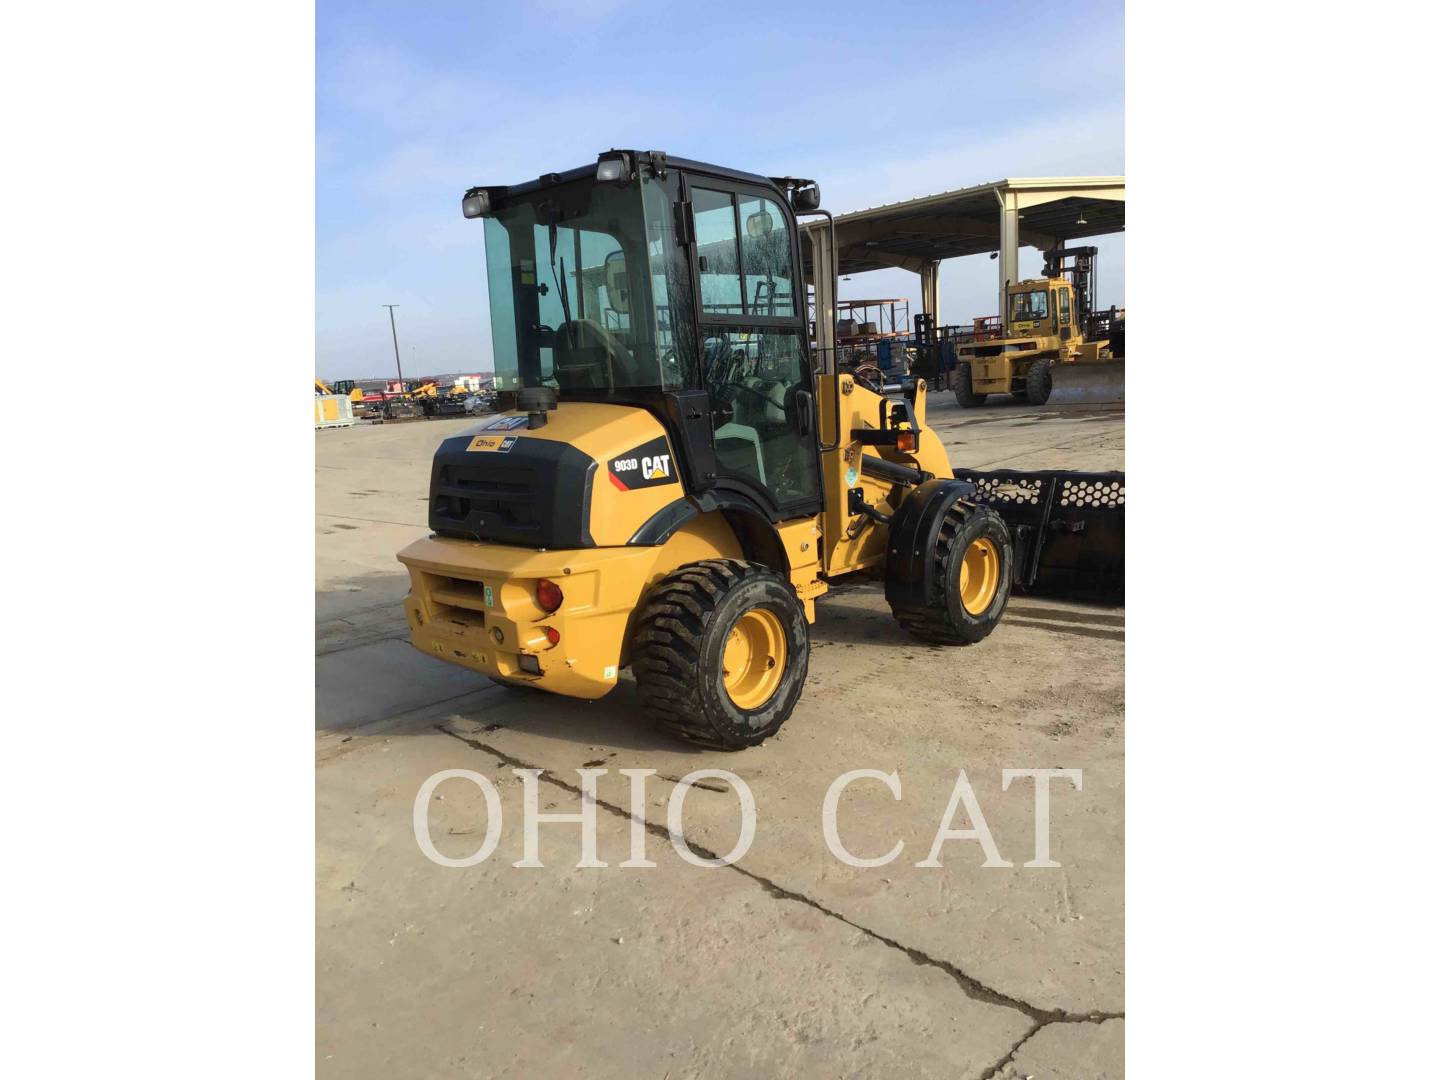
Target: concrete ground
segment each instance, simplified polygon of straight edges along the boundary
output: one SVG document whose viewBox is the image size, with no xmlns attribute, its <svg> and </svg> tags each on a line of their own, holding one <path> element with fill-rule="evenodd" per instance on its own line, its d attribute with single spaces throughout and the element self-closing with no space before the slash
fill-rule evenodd
<svg viewBox="0 0 1440 1080">
<path fill-rule="evenodd" d="M 654 732 L 639 719 L 633 681 L 594 704 L 502 688 L 410 649 L 399 605 L 407 584 L 393 553 L 424 533 L 431 452 L 473 419 L 317 431 L 317 1064 L 322 1077 L 570 1075 L 684 1077 L 889 1076 L 1096 1078 L 1123 1075 L 1123 611 L 1019 596 L 986 642 L 960 650 L 912 641 L 893 622 L 878 582 L 840 586 L 820 602 L 805 696 L 778 737 L 741 755 L 697 751 Z M 1004 401 L 969 412 L 936 394 L 929 415 L 957 467 L 1123 469 L 1123 405 L 1029 407 Z M 754 792 L 758 823 L 750 851 L 731 867 L 697 867 L 681 859 L 666 834 L 667 804 L 684 774 L 703 767 L 731 770 Z M 495 781 L 504 815 L 497 849 L 470 868 L 440 867 L 421 854 L 412 830 L 416 793 L 426 778 L 443 769 L 475 770 Z M 598 778 L 598 852 L 608 869 L 581 869 L 577 825 L 540 826 L 541 868 L 520 868 L 523 787 L 513 768 L 541 768 L 541 812 L 574 812 L 580 766 L 610 770 Z M 482 843 L 488 815 L 478 786 L 452 778 L 429 799 L 429 830 L 440 853 L 462 859 Z M 740 831 L 736 797 L 723 780 L 685 786 L 683 837 L 697 853 L 730 851 Z M 963 769 L 1008 867 L 984 867 L 979 843 L 958 838 L 944 844 L 941 868 L 920 868 Z M 828 852 L 820 824 L 825 790 L 840 773 L 863 768 L 899 773 L 900 800 L 873 779 L 851 785 L 840 806 L 839 831 L 850 852 L 875 858 L 903 841 L 902 854 L 884 867 L 853 869 Z M 1059 868 L 1034 868 L 1035 810 L 1032 780 L 1001 787 L 1002 768 L 1080 768 L 1084 789 L 1052 783 L 1050 846 Z M 622 868 L 631 840 L 629 781 L 618 769 L 649 767 L 643 833 L 654 868 Z"/>
</svg>

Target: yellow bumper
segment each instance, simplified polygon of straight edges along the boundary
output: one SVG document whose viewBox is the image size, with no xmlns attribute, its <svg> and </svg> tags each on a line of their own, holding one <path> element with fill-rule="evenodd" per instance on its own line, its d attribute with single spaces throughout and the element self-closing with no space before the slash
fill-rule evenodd
<svg viewBox="0 0 1440 1080">
<path fill-rule="evenodd" d="M 656 558 L 656 547 L 625 547 L 546 551 L 431 536 L 413 543 L 396 556 L 409 570 L 412 587 L 404 603 L 412 644 L 422 652 L 481 673 L 568 696 L 592 699 L 605 695 L 616 683 L 629 618 L 638 604 Z M 547 578 L 560 586 L 565 598 L 555 613 L 545 613 L 535 597 L 539 581 Z M 559 633 L 553 645 L 546 629 Z"/>
</svg>

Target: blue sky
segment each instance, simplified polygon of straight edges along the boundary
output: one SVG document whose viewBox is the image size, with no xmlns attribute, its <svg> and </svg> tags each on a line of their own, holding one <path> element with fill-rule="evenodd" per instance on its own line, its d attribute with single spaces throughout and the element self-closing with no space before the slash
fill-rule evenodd
<svg viewBox="0 0 1440 1080">
<path fill-rule="evenodd" d="M 389 374 L 395 366 L 385 303 L 395 303 L 406 374 L 489 368 L 490 341 L 481 228 L 461 217 L 458 197 L 471 184 L 513 182 L 584 163 L 611 146 L 650 148 L 764 174 L 818 178 L 827 208 L 836 213 L 1005 177 L 1123 173 L 1123 6 L 1118 3 L 752 3 L 746 0 L 704 6 L 646 0 L 568 0 L 408 4 L 320 1 L 317 6 L 317 374 L 330 379 Z M 982 256 L 946 262 L 941 271 L 942 322 L 995 313 L 995 263 Z M 841 297 L 908 296 L 918 312 L 919 278 L 898 269 L 856 276 L 842 287 Z M 1100 238 L 1099 302 L 1124 303 L 1124 238 Z M 1039 254 L 1022 248 L 1021 273 L 1039 274 Z"/>
</svg>

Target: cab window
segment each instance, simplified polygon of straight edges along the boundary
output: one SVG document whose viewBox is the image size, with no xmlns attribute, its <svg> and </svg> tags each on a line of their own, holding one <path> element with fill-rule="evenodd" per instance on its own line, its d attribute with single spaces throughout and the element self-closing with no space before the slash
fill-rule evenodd
<svg viewBox="0 0 1440 1080">
<path fill-rule="evenodd" d="M 721 410 L 715 433 L 716 454 L 723 469 L 746 476 L 769 491 L 781 503 L 812 496 L 819 489 L 813 443 L 796 435 L 796 393 L 808 386 L 798 330 L 739 330 L 715 327 L 706 331 L 701 355 L 706 388 Z"/>
<path fill-rule="evenodd" d="M 741 263 L 743 275 L 746 314 L 772 317 L 776 316 L 793 317 L 795 313 L 795 299 L 791 273 L 792 264 L 789 234 L 780 210 L 771 200 L 755 197 L 741 196 L 739 200 L 739 215 L 744 231 L 741 238 Z"/>
<path fill-rule="evenodd" d="M 1059 316 L 1061 324 L 1068 325 L 1070 321 L 1070 292 L 1066 289 L 1059 289 L 1057 293 Z"/>
<path fill-rule="evenodd" d="M 758 196 L 696 188 L 692 197 L 693 202 L 702 314 L 795 318 L 796 300 L 792 272 L 793 262 L 786 219 L 774 201 Z"/>
<path fill-rule="evenodd" d="M 1043 289 L 1014 294 L 1011 299 L 1012 306 L 1010 316 L 1012 321 L 1038 320 L 1048 317 L 1048 292 Z"/>
<path fill-rule="evenodd" d="M 692 195 L 698 262 L 698 276 L 702 313 L 734 315 L 742 314 L 738 252 L 738 241 L 734 196 L 730 193 L 697 188 Z"/>
</svg>

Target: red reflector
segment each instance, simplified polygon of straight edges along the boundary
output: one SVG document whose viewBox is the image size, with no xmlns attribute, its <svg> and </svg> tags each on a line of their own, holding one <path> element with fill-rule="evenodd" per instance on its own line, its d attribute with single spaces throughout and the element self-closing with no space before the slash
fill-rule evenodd
<svg viewBox="0 0 1440 1080">
<path fill-rule="evenodd" d="M 557 629 L 553 627 L 545 627 L 544 630 L 546 638 L 552 646 L 557 645 L 560 639 L 560 635 Z"/>
<path fill-rule="evenodd" d="M 552 612 L 558 609 L 563 602 L 564 598 L 563 592 L 557 584 L 548 579 L 541 579 L 538 584 L 536 593 L 539 606 L 547 612 Z"/>
</svg>

